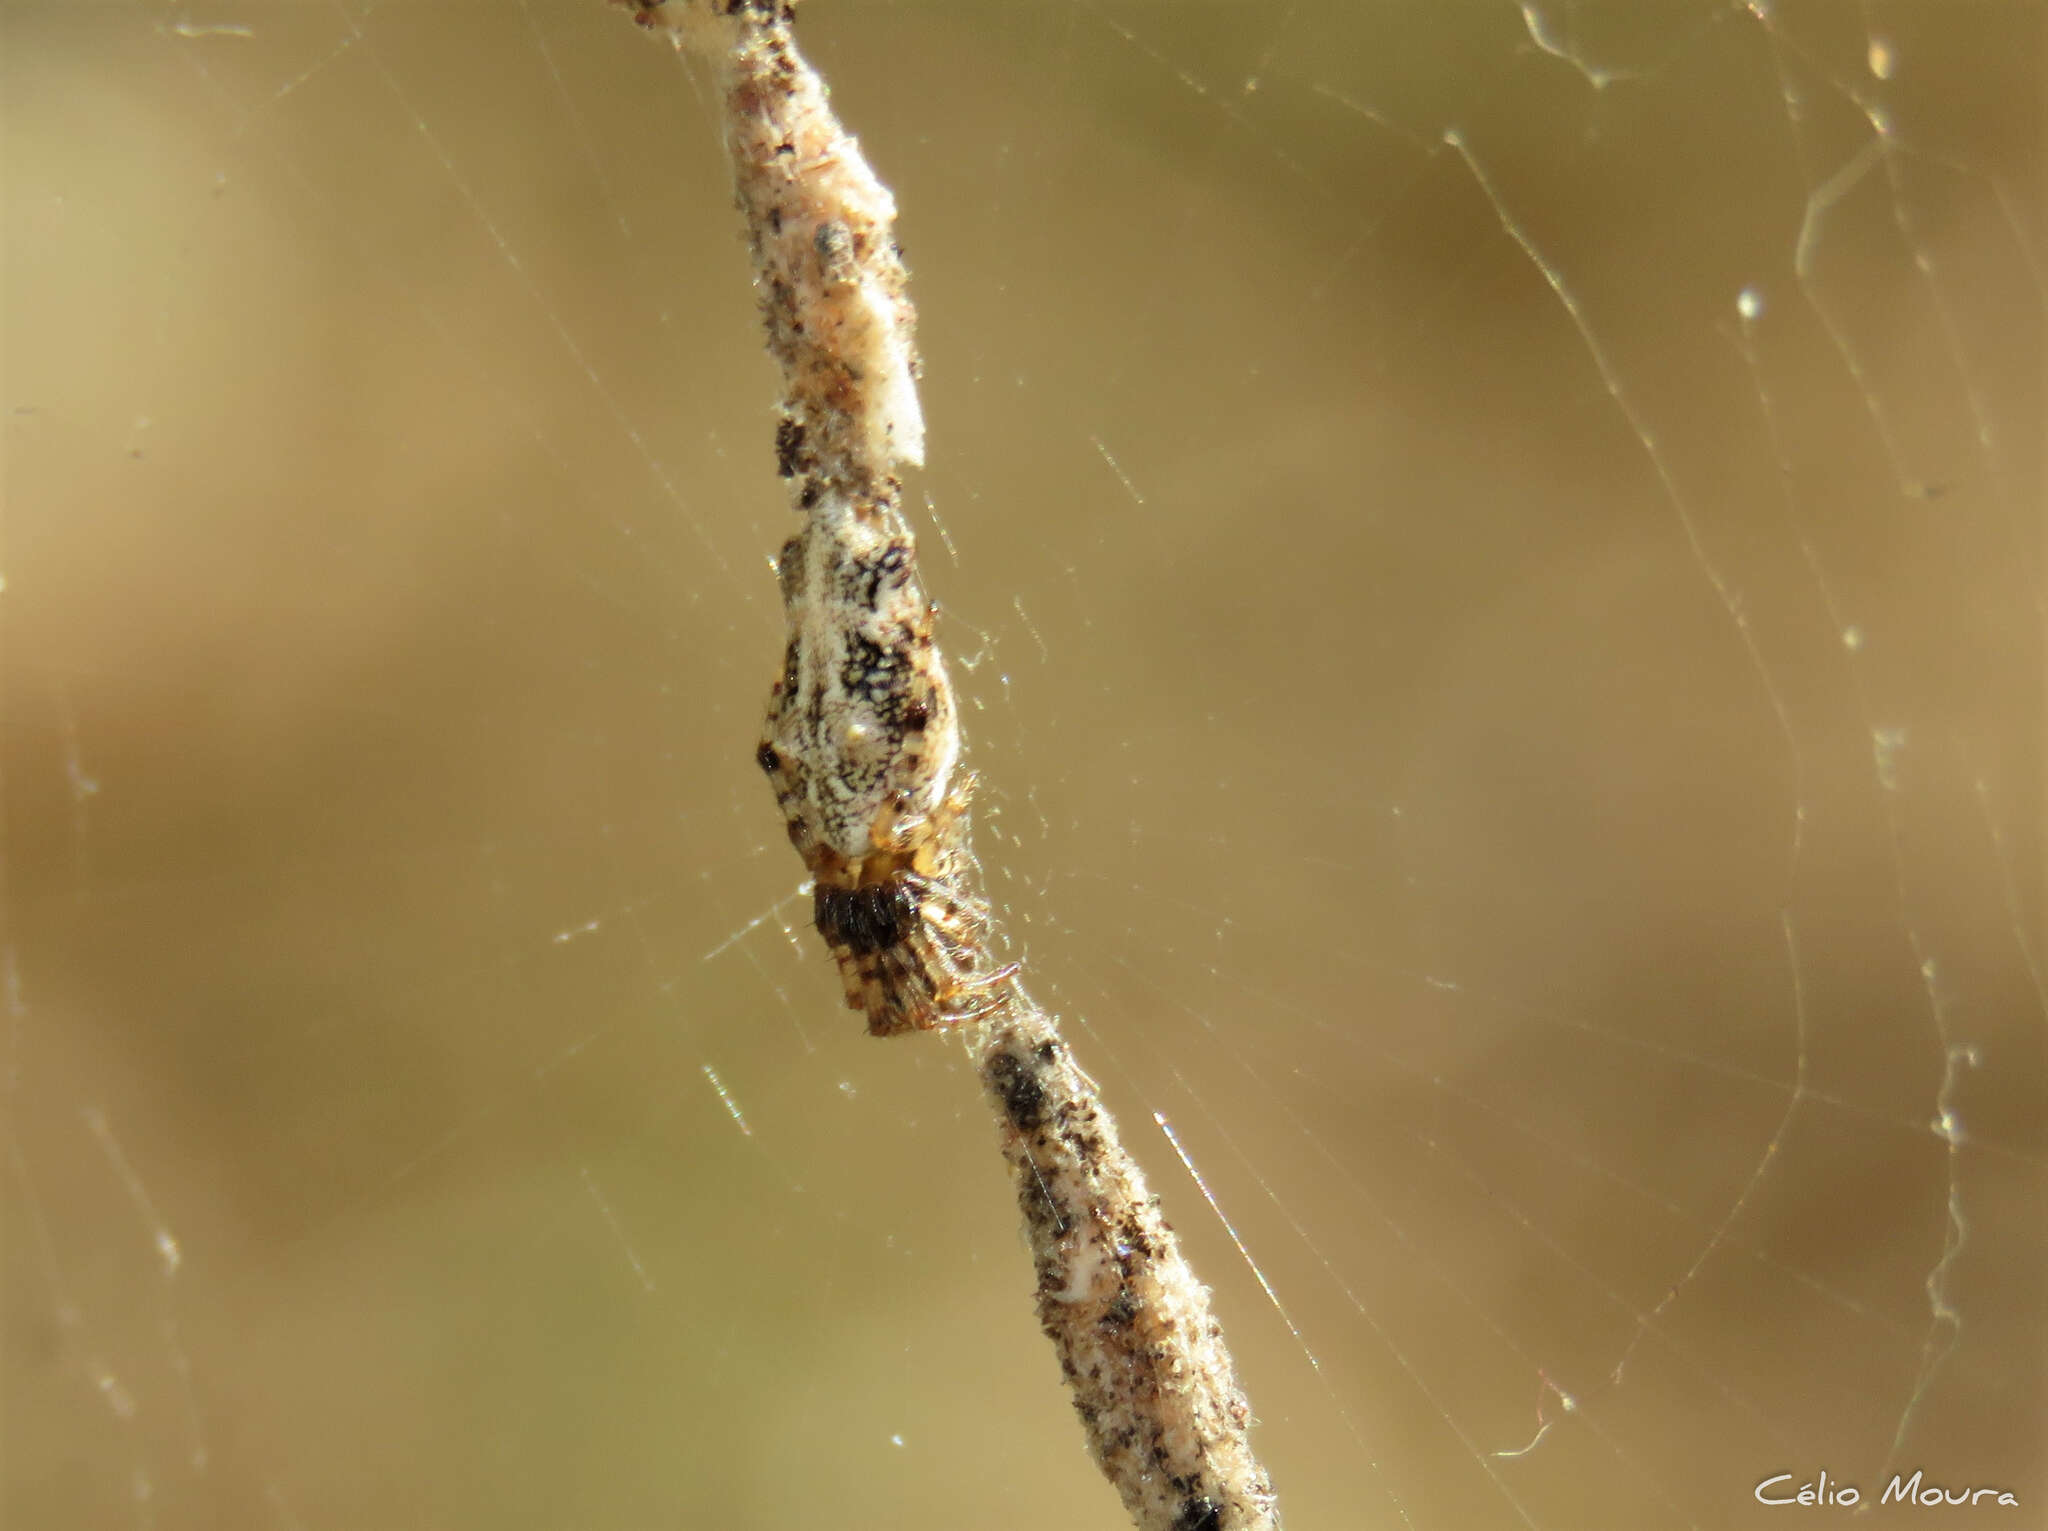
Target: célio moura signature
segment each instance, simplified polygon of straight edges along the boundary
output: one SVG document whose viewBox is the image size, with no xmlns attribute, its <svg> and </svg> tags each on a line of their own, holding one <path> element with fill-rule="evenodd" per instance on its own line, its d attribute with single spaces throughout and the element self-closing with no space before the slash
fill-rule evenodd
<svg viewBox="0 0 2048 1531">
<path fill-rule="evenodd" d="M 2004 1507 L 2018 1507 L 2014 1493 L 1991 1486 L 1953 1487 L 1926 1481 L 1924 1469 L 1917 1469 L 1909 1475 L 1894 1473 L 1874 1501 L 1879 1505 L 1898 1504 L 1929 1508 L 1976 1506 L 1986 1503 Z M 1855 1484 L 1834 1479 L 1824 1468 L 1815 1479 L 1799 1484 L 1796 1473 L 1778 1473 L 1758 1483 L 1753 1492 L 1758 1503 L 1772 1507 L 1829 1507 L 1852 1508 L 1863 1502 L 1863 1490 Z"/>
</svg>

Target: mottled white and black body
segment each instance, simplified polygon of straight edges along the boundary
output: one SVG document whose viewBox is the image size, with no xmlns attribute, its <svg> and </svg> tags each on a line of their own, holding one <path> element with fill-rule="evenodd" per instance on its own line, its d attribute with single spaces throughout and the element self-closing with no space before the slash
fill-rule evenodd
<svg viewBox="0 0 2048 1531">
<path fill-rule="evenodd" d="M 960 751 L 955 703 L 932 638 L 933 613 L 917 575 L 914 545 L 892 505 L 851 505 L 832 497 L 812 508 L 806 531 L 788 540 L 777 561 L 788 630 L 783 667 L 771 697 L 764 742 L 787 765 L 776 773 L 778 794 L 801 853 L 824 848 L 851 864 L 901 846 L 945 804 Z"/>
<path fill-rule="evenodd" d="M 803 427 L 788 420 L 780 436 L 783 463 L 804 483 L 797 497 L 810 502 L 804 531 L 788 540 L 777 562 L 788 629 L 782 670 L 772 690 L 758 761 L 770 777 L 792 841 L 813 874 L 816 923 L 840 965 L 849 1005 L 866 1012 L 871 1033 L 882 1035 L 954 1024 L 978 1014 L 973 996 L 989 982 L 983 948 L 985 909 L 966 889 L 959 825 L 970 783 L 958 769 L 960 747 L 956 703 L 932 637 L 933 611 L 917 576 L 914 542 L 891 500 L 850 501 L 804 473 Z"/>
</svg>

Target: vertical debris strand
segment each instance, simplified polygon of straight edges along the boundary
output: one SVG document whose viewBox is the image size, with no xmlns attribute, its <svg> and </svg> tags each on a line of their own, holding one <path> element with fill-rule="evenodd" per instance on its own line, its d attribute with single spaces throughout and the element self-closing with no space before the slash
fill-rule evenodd
<svg viewBox="0 0 2048 1531">
<path fill-rule="evenodd" d="M 1038 1316 L 1059 1357 L 1092 1453 L 1141 1531 L 1271 1531 L 1279 1525 L 1270 1481 L 1249 1448 L 1250 1412 L 1210 1305 L 1088 1076 L 1078 1067 L 1054 1020 L 989 953 L 997 940 L 968 841 L 967 776 L 958 766 L 957 708 L 935 640 L 894 469 L 924 460 L 911 309 L 893 232 L 894 202 L 831 112 L 824 84 L 794 48 L 788 0 L 616 0 L 716 69 L 739 207 L 746 223 L 770 349 L 786 380 L 776 455 L 803 524 L 779 558 L 790 636 L 757 756 L 817 886 L 817 924 L 843 970 L 848 1000 L 879 1034 L 957 1026 L 963 1030 L 994 1108 L 1036 1267 Z"/>
</svg>

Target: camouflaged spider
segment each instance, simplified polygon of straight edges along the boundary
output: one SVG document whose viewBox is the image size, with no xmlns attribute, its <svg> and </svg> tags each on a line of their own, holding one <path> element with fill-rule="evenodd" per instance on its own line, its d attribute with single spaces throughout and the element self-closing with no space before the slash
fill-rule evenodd
<svg viewBox="0 0 2048 1531">
<path fill-rule="evenodd" d="M 839 965 L 848 1005 L 866 1013 L 871 1035 L 943 1028 L 983 1018 L 1001 1002 L 999 986 L 1016 968 L 993 968 L 986 951 L 987 905 L 969 890 L 963 828 L 972 779 L 957 771 L 959 740 L 955 702 L 932 636 L 933 611 L 917 579 L 914 545 L 889 495 L 853 500 L 813 481 L 803 491 L 811 503 L 805 530 L 787 542 L 777 563 L 789 634 L 782 671 L 771 693 L 765 735 L 755 757 L 772 782 L 793 843 L 814 877 L 814 921 Z M 784 432 L 782 458 L 801 477 L 802 432 Z"/>
</svg>

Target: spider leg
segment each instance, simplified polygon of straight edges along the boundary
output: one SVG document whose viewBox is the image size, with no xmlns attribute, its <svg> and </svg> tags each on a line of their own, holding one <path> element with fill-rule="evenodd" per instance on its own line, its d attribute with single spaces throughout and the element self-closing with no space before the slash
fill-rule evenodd
<svg viewBox="0 0 2048 1531">
<path fill-rule="evenodd" d="M 862 962 L 864 996 L 870 1034 L 880 1036 L 896 1035 L 905 1031 L 934 1029 L 938 1024 L 937 987 L 927 967 L 914 948 L 914 941 L 898 944 L 874 953 Z"/>
<path fill-rule="evenodd" d="M 997 994 L 986 999 L 976 999 L 964 1006 L 948 1003 L 941 1013 L 946 1025 L 961 1025 L 985 1019 L 1003 1006 L 1003 995 Z M 956 986 L 957 994 L 976 996 L 1003 984 L 1020 971 L 1019 963 L 1011 962 L 991 972 L 966 976 L 959 979 Z"/>
</svg>

